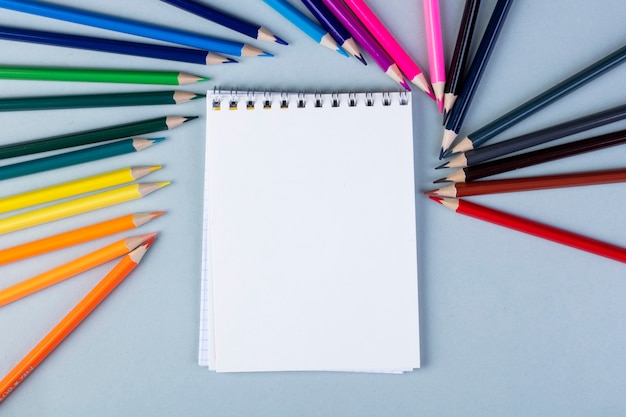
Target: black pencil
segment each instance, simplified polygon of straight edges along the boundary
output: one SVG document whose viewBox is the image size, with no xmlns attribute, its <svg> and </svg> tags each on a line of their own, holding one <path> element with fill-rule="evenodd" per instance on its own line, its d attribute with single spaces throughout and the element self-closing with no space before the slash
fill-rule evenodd
<svg viewBox="0 0 626 417">
<path fill-rule="evenodd" d="M 530 133 L 492 144 L 468 151 L 459 155 L 437 168 L 457 168 L 474 165 L 512 153 L 568 136 L 622 120 L 626 118 L 626 104 L 618 107 L 596 113 Z"/>
<path fill-rule="evenodd" d="M 556 160 L 626 143 L 626 130 L 621 130 L 616 132 L 592 137 L 564 144 L 535 151 L 508 157 L 467 167 L 456 171 L 446 177 L 435 181 L 435 183 L 448 182 L 467 182 L 494 175 L 522 168 Z"/>
<path fill-rule="evenodd" d="M 448 115 L 460 93 L 469 58 L 471 42 L 480 4 L 480 0 L 466 0 L 464 9 L 458 33 L 455 47 L 447 77 L 447 81 L 444 92 L 444 110 L 443 115 L 445 124 Z"/>
<path fill-rule="evenodd" d="M 583 85 L 626 61 L 626 46 L 624 46 L 566 79 L 558 84 L 512 110 L 490 123 L 470 134 L 451 149 L 453 153 L 460 152 L 464 152 L 475 148 L 512 126 L 523 120 L 531 115 L 575 90 Z"/>
<path fill-rule="evenodd" d="M 441 158 L 454 141 L 460 129 L 488 62 L 513 0 L 498 0 L 490 18 L 489 22 L 478 47 L 476 54 L 470 66 L 461 91 L 455 104 L 450 113 L 445 126 L 445 131 L 442 140 L 442 145 L 440 156 Z"/>
</svg>

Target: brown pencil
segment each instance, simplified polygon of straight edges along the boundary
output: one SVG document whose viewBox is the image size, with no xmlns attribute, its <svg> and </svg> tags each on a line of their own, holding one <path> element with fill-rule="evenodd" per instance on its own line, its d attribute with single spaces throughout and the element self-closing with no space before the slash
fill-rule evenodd
<svg viewBox="0 0 626 417">
<path fill-rule="evenodd" d="M 542 176 L 470 182 L 466 183 L 456 183 L 438 189 L 425 192 L 425 194 L 446 197 L 462 197 L 478 195 L 546 189 L 615 183 L 626 181 L 626 168 L 621 169 L 605 170 Z"/>
</svg>

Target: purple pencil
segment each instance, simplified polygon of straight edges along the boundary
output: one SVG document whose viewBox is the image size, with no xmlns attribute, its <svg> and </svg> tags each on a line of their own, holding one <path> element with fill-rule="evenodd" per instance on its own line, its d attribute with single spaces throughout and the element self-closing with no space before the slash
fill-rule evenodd
<svg viewBox="0 0 626 417">
<path fill-rule="evenodd" d="M 376 63 L 386 74 L 405 88 L 410 91 L 410 87 L 404 79 L 402 74 L 397 65 L 388 54 L 361 23 L 343 3 L 341 0 L 322 0 L 327 7 L 337 18 L 352 35 L 360 45 L 372 58 Z"/>
</svg>

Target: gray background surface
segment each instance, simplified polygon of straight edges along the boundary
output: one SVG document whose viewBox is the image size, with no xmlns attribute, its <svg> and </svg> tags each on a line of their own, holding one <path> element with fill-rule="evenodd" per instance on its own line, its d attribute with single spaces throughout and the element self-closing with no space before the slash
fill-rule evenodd
<svg viewBox="0 0 626 417">
<path fill-rule="evenodd" d="M 622 386 L 626 385 L 625 277 L 622 264 L 452 213 L 420 195 L 445 171 L 435 171 L 442 130 L 435 104 L 416 91 L 414 113 L 422 369 L 403 375 L 300 373 L 215 374 L 197 366 L 204 120 L 198 120 L 167 133 L 168 141 L 140 153 L 0 183 L 0 196 L 131 165 L 164 164 L 164 168 L 144 180 L 172 180 L 173 184 L 145 199 L 0 237 L 0 248 L 131 212 L 166 209 L 167 214 L 137 232 L 159 231 L 159 238 L 140 267 L 0 406 L 0 416 L 304 416 L 339 415 L 343 416 L 624 415 L 626 407 Z M 623 45 L 626 40 L 625 3 L 619 0 L 519 0 L 513 5 L 462 131 L 465 135 Z M 212 81 L 182 88 L 199 92 L 216 87 L 329 91 L 397 89 L 393 82 L 370 61 L 368 67 L 317 45 L 259 0 L 214 0 L 214 4 L 261 23 L 289 42 L 289 47 L 249 41 L 277 55 L 273 58 L 243 58 L 239 64 L 206 67 L 78 50 L 0 41 L 2 65 L 51 65 L 180 70 L 212 77 Z M 611 185 L 480 197 L 472 200 L 626 247 L 626 223 L 622 221 L 626 192 L 623 185 Z M 0 376 L 13 367 L 111 267 L 111 263 L 0 309 Z M 172 114 L 203 115 L 203 100 L 178 106 L 0 113 L 1 144 Z M 500 140 L 624 103 L 625 67 L 617 68 L 499 136 Z M 57 1 L 62 3 L 246 41 L 244 37 L 155 0 Z M 428 68 L 421 1 L 373 0 L 369 2 L 423 68 Z M 159 86 L 2 81 L 2 97 L 49 94 L 161 90 Z M 116 236 L 0 268 L 0 286 L 6 286 L 120 238 Z M 619 147 L 514 172 L 507 176 L 536 175 L 623 166 L 624 149 Z M 128 39 L 139 38 L 2 10 L 2 24 Z M 441 2 L 445 46 L 450 60 L 463 5 L 461 0 Z M 480 36 L 496 0 L 484 0 L 476 32 Z M 620 123 L 595 130 L 599 133 L 625 128 Z"/>
</svg>

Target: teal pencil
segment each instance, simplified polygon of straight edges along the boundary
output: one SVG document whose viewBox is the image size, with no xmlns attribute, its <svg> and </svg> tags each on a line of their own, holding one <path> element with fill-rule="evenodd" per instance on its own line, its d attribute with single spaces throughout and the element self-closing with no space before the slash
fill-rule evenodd
<svg viewBox="0 0 626 417">
<path fill-rule="evenodd" d="M 0 167 L 0 180 L 4 180 L 51 170 L 94 161 L 111 157 L 140 151 L 149 147 L 158 142 L 164 140 L 164 138 L 149 139 L 136 138 L 134 139 L 127 139 L 115 142 L 51 156 L 8 165 Z"/>
</svg>

